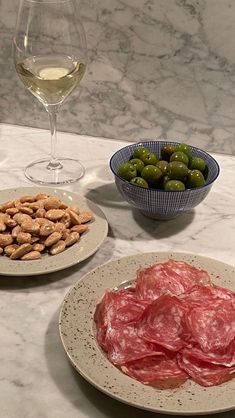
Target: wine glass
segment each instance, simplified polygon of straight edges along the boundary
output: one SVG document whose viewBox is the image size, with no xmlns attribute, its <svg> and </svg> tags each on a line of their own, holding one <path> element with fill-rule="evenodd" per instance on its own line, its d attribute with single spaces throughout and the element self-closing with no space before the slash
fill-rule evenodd
<svg viewBox="0 0 235 418">
<path fill-rule="evenodd" d="M 15 67 L 19 78 L 26 87 L 44 106 L 49 115 L 51 136 L 51 152 L 49 157 L 30 163 L 25 169 L 25 176 L 32 181 L 42 184 L 64 184 L 76 181 L 84 175 L 84 168 L 78 160 L 72 158 L 56 157 L 56 144 L 57 140 L 56 127 L 57 114 L 63 102 L 79 84 L 85 72 L 87 52 L 85 33 L 76 8 L 76 0 L 21 0 L 13 43 L 13 52 Z"/>
</svg>

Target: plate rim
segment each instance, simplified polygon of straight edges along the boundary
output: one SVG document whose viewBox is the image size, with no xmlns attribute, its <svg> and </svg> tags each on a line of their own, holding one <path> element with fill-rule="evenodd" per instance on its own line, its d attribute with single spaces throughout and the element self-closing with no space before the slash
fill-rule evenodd
<svg viewBox="0 0 235 418">
<path fill-rule="evenodd" d="M 93 255 L 102 245 L 106 239 L 108 234 L 108 229 L 109 227 L 107 218 L 101 207 L 91 200 L 80 194 L 72 191 L 57 187 L 44 186 L 35 186 L 22 186 L 0 189 L 0 200 L 3 193 L 8 193 L 8 194 L 20 192 L 20 190 L 23 190 L 29 194 L 45 193 L 49 193 L 53 195 L 55 192 L 60 194 L 64 193 L 78 199 L 84 204 L 88 206 L 91 204 L 99 213 L 102 217 L 103 226 L 102 237 L 98 244 L 87 253 L 77 260 L 75 256 L 69 263 L 65 263 L 65 264 L 62 268 L 61 266 L 50 268 L 46 271 L 42 271 L 42 268 L 36 266 L 38 261 L 42 262 L 42 259 L 38 260 L 33 260 L 35 267 L 35 269 L 31 271 L 27 271 L 27 264 L 25 263 L 21 265 L 24 266 L 24 271 L 14 271 L 14 268 L 10 271 L 0 269 L 0 280 L 2 276 L 7 276 L 11 277 L 16 276 L 22 277 L 39 276 L 65 270 L 70 267 L 74 266 L 84 261 Z M 27 262 L 29 266 L 32 262 Z M 0 267 L 1 265 L 1 256 L 0 258 Z M 17 260 L 14 260 L 13 263 L 17 262 Z M 15 266 L 12 264 L 13 268 Z"/>
<path fill-rule="evenodd" d="M 77 366 L 66 346 L 62 333 L 62 324 L 61 324 L 64 306 L 70 295 L 75 289 L 76 286 L 99 269 L 105 268 L 105 266 L 119 263 L 120 261 L 138 257 L 141 255 L 154 256 L 159 255 L 169 257 L 169 255 L 174 256 L 184 256 L 208 260 L 208 262 L 216 262 L 222 266 L 232 268 L 230 269 L 235 269 L 235 265 L 229 264 L 211 257 L 209 257 L 199 254 L 183 251 L 151 251 L 149 252 L 141 252 L 109 260 L 108 261 L 97 266 L 85 274 L 71 286 L 65 294 L 59 310 L 59 324 L 58 324 L 60 339 L 67 357 L 74 368 L 87 382 L 107 396 L 129 406 L 145 411 L 158 413 L 166 415 L 188 416 L 217 414 L 230 411 L 235 409 L 235 404 L 226 408 L 206 410 L 188 411 L 181 411 L 152 408 L 148 406 L 144 406 L 131 401 L 127 401 L 120 396 L 114 394 L 95 382 L 92 378 L 86 374 L 79 368 Z M 107 358 L 107 363 L 113 364 L 109 362 Z"/>
</svg>

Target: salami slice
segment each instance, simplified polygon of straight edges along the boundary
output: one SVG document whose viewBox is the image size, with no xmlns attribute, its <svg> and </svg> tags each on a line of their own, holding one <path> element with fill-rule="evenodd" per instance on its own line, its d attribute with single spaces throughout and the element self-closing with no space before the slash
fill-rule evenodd
<svg viewBox="0 0 235 418">
<path fill-rule="evenodd" d="M 199 360 L 210 363 L 230 367 L 235 366 L 235 339 L 234 339 L 227 348 L 223 350 L 212 351 L 205 353 L 207 352 L 202 351 L 200 347 L 198 346 L 193 346 L 189 348 L 184 348 L 180 351 L 183 355 L 190 356 L 190 355 Z"/>
<path fill-rule="evenodd" d="M 234 304 L 229 300 L 220 300 L 214 302 L 213 306 L 207 307 L 209 306 L 193 307 L 186 318 L 186 324 L 195 342 L 199 344 L 202 350 L 205 352 L 220 350 L 226 349 L 235 337 L 235 313 Z"/>
<path fill-rule="evenodd" d="M 107 291 L 101 303 L 98 307 L 96 313 L 95 318 L 97 325 L 97 339 L 100 345 L 106 350 L 106 332 L 108 327 L 115 326 L 119 324 L 124 324 L 134 322 L 139 319 L 147 304 L 143 301 L 138 301 L 135 296 L 135 293 L 133 289 L 127 290 L 121 290 L 118 292 L 113 292 Z"/>
<path fill-rule="evenodd" d="M 185 293 L 181 295 L 180 294 L 180 299 L 184 300 L 192 306 L 196 306 L 209 305 L 214 304 L 216 300 L 228 300 L 235 301 L 235 294 L 231 291 L 230 290 L 214 286 L 195 285 L 189 290 Z"/>
<path fill-rule="evenodd" d="M 122 371 L 128 375 L 140 381 L 145 384 L 152 384 L 154 381 L 159 380 L 176 379 L 181 380 L 181 383 L 187 380 L 188 376 L 183 370 L 179 368 L 176 358 L 168 358 L 165 356 L 152 356 L 150 357 L 146 357 L 138 361 L 134 361 L 129 363 L 122 366 Z"/>
<path fill-rule="evenodd" d="M 168 263 L 168 265 L 171 269 L 173 271 L 179 275 L 182 279 L 187 281 L 191 281 L 191 284 L 198 284 L 209 285 L 211 284 L 211 280 L 209 275 L 208 272 L 202 269 L 197 268 L 183 261 L 181 261 L 170 259 Z"/>
<path fill-rule="evenodd" d="M 113 325 L 116 326 L 123 324 L 130 323 L 134 323 L 138 321 L 141 318 L 142 314 L 149 303 L 145 301 L 140 301 L 134 298 L 128 302 L 129 303 L 121 307 L 117 310 L 116 315 L 112 322 Z"/>
<path fill-rule="evenodd" d="M 133 324 L 128 324 L 117 327 L 109 327 L 106 334 L 106 341 L 107 355 L 109 359 L 113 364 L 120 365 L 131 361 L 140 359 L 147 356 L 158 355 L 164 355 L 164 350 L 161 346 L 142 340 L 138 335 L 136 326 Z"/>
<path fill-rule="evenodd" d="M 182 336 L 184 332 L 182 325 L 184 321 L 184 316 L 188 313 L 188 309 L 177 297 L 168 295 L 162 295 L 145 309 L 139 322 L 139 328 L 138 333 L 144 340 L 158 344 L 172 351 L 177 351 L 186 345 L 186 343 Z"/>
<path fill-rule="evenodd" d="M 116 316 L 116 313 L 118 309 L 130 303 L 134 298 L 134 289 L 125 289 L 118 292 L 111 291 L 107 291 L 96 311 L 95 318 L 96 321 L 99 326 L 106 326 L 111 323 Z"/>
<path fill-rule="evenodd" d="M 184 354 L 184 355 L 178 354 L 178 361 L 179 367 L 185 371 L 192 379 L 200 385 L 207 387 L 219 385 L 233 378 L 235 374 L 235 366 L 230 368 L 205 362 L 194 357 L 193 356 Z"/>
<path fill-rule="evenodd" d="M 231 300 L 235 302 L 235 293 L 228 289 L 223 288 L 218 286 L 215 286 L 211 288 L 212 294 L 217 298 L 227 300 Z"/>
<path fill-rule="evenodd" d="M 178 295 L 186 291 L 187 287 L 182 282 L 181 278 L 176 274 L 168 267 L 167 262 L 163 264 L 156 264 L 138 272 L 136 284 L 136 290 L 137 296 L 141 299 L 152 301 L 156 299 L 163 294 L 167 293 L 170 294 Z"/>
<path fill-rule="evenodd" d="M 137 275 L 136 286 L 136 293 L 139 298 L 153 301 L 161 295 L 166 293 L 174 295 L 179 295 L 191 289 L 196 284 L 205 282 L 208 283 L 210 279 L 208 275 L 205 271 L 196 268 L 184 262 L 179 261 L 170 260 L 164 263 L 159 263 L 141 270 L 140 269 Z"/>
<path fill-rule="evenodd" d="M 100 326 L 102 325 L 98 326 L 97 327 L 97 340 L 100 346 L 105 350 L 107 349 L 106 346 L 106 332 L 107 328 L 104 326 Z"/>
</svg>

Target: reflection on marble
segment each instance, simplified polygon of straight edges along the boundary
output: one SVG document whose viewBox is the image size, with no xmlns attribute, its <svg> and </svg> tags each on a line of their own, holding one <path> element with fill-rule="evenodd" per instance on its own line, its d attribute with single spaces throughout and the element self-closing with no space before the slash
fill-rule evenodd
<svg viewBox="0 0 235 418">
<path fill-rule="evenodd" d="M 234 140 L 235 128 L 234 117 L 235 111 L 234 80 L 235 49 L 234 45 L 235 29 L 235 3 L 229 0 L 90 0 L 80 0 L 79 8 L 86 31 L 89 51 L 89 60 L 88 69 L 80 89 L 73 93 L 61 109 L 59 124 L 60 130 L 101 137 L 108 137 L 131 141 L 147 138 L 176 138 L 214 152 L 235 153 L 235 144 Z M 1 121 L 38 127 L 48 127 L 47 116 L 39 103 L 22 86 L 15 75 L 11 54 L 11 42 L 18 4 L 17 0 L 10 2 L 1 2 L 0 42 L 1 50 L 0 57 L 1 73 L 0 86 L 1 90 L 0 105 Z"/>
<path fill-rule="evenodd" d="M 234 184 L 235 157 L 222 155 L 214 155 L 221 167 L 221 174 L 206 199 L 194 210 L 174 220 L 160 222 L 146 218 L 137 211 L 132 212 L 128 204 L 124 202 L 115 187 L 112 173 L 109 169 L 108 162 L 113 152 L 122 146 L 123 142 L 101 138 L 97 138 L 60 133 L 58 144 L 59 152 L 69 156 L 77 154 L 86 168 L 86 174 L 80 181 L 64 188 L 80 194 L 92 200 L 102 208 L 109 223 L 109 234 L 105 242 L 95 255 L 74 267 L 49 275 L 34 277 L 0 277 L 0 297 L 1 301 L 0 332 L 1 341 L 0 352 L 1 367 L 0 384 L 0 402 L 1 418 L 91 418 L 119 418 L 120 416 L 132 418 L 164 418 L 161 414 L 155 414 L 138 410 L 113 400 L 104 395 L 84 381 L 70 366 L 61 344 L 58 332 L 58 316 L 63 297 L 72 285 L 90 270 L 101 264 L 120 257 L 145 251 L 176 251 L 196 253 L 230 263 L 234 261 L 235 234 L 234 213 L 235 209 Z M 1 145 L 0 164 L 1 189 L 11 187 L 34 186 L 24 178 L 23 167 L 33 160 L 48 153 L 49 132 L 41 130 L 1 124 L 0 129 L 0 141 Z M 234 418 L 234 412 L 212 415 L 212 418 Z"/>
</svg>

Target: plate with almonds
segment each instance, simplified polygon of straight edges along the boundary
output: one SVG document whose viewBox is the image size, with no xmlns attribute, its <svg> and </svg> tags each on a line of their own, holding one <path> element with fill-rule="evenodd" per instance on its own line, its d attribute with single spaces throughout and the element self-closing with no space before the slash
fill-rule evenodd
<svg viewBox="0 0 235 418">
<path fill-rule="evenodd" d="M 91 201 L 75 193 L 66 190 L 51 188 L 21 187 L 23 188 L 7 189 L 0 191 L 0 275 L 14 275 L 18 276 L 37 275 L 58 271 L 83 261 L 96 252 L 105 240 L 108 230 L 108 224 L 105 216 L 101 209 Z"/>
</svg>

